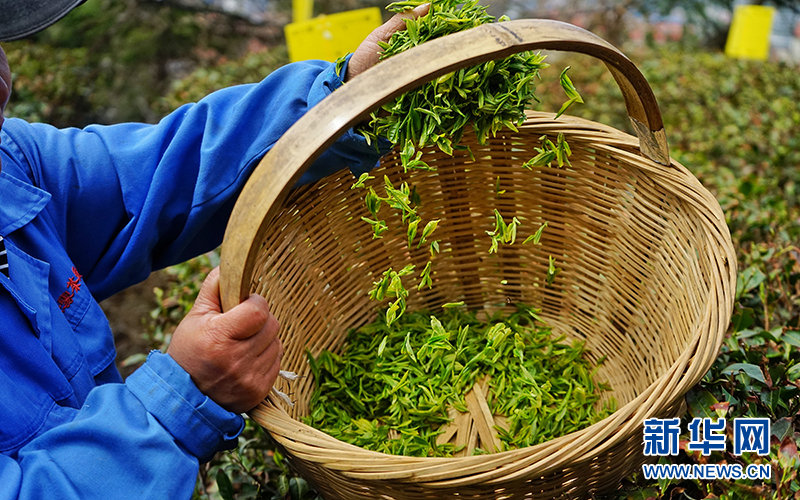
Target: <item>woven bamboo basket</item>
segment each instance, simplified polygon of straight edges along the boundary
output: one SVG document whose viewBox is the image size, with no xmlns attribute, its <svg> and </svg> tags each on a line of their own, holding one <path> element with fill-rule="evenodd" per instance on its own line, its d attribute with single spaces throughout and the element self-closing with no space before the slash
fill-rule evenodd
<svg viewBox="0 0 800 500">
<path fill-rule="evenodd" d="M 281 339 L 286 349 L 281 367 L 305 376 L 283 388 L 296 402 L 292 409 L 271 398 L 249 413 L 285 450 L 294 465 L 327 498 L 423 499 L 464 498 L 583 498 L 616 488 L 622 478 L 642 466 L 642 420 L 678 416 L 685 408 L 683 396 L 704 375 L 717 354 L 732 311 L 736 269 L 734 251 L 720 205 L 687 169 L 670 159 L 661 118 L 653 93 L 637 68 L 613 46 L 580 28 L 552 21 L 522 20 L 485 26 L 432 41 L 387 60 L 349 82 L 311 110 L 287 132 L 258 166 L 236 204 L 223 244 L 221 267 L 223 308 L 229 309 L 254 292 L 266 296 L 282 326 Z M 373 174 L 380 183 L 385 173 L 396 181 L 407 180 L 420 192 L 422 219 L 442 218 L 436 235 L 442 250 L 434 262 L 434 287 L 409 296 L 408 310 L 435 310 L 444 303 L 463 300 L 471 309 L 493 309 L 517 302 L 539 307 L 554 332 L 585 341 L 593 360 L 607 356 L 597 378 L 609 381 L 620 408 L 609 417 L 585 429 L 536 446 L 493 454 L 450 458 L 413 458 L 372 452 L 339 441 L 298 421 L 309 413 L 308 400 L 314 386 L 304 351 L 339 350 L 349 330 L 372 321 L 379 306 L 367 297 L 372 284 L 387 268 L 427 263 L 427 249 L 408 249 L 404 230 L 373 240 L 370 228 L 359 217 L 368 215 L 352 175 L 344 170 L 307 187 L 292 189 L 299 177 L 326 147 L 380 104 L 401 93 L 448 72 L 516 52 L 539 49 L 578 51 L 603 60 L 618 82 L 638 138 L 592 121 L 531 111 L 518 133 L 502 132 L 483 146 L 465 136 L 476 159 L 426 149 L 424 159 L 438 171 L 403 173 L 397 153 L 388 155 Z M 523 239 L 547 220 L 541 245 L 511 245 L 490 256 L 486 231 L 494 229 L 493 209 L 522 220 L 518 237 Z M 521 164 L 534 156 L 542 134 L 554 139 L 563 132 L 572 149 L 571 167 L 522 169 Z M 548 259 L 552 255 L 562 269 L 552 286 L 544 286 Z M 399 220 L 386 219 L 390 227 L 403 228 Z M 505 194 L 495 193 L 497 178 Z"/>
</svg>

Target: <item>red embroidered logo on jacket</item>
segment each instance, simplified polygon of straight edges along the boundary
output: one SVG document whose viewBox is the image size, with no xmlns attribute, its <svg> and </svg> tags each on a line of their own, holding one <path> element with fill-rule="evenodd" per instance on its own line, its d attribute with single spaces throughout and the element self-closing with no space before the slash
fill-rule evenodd
<svg viewBox="0 0 800 500">
<path fill-rule="evenodd" d="M 67 286 L 67 290 L 62 293 L 57 300 L 58 305 L 63 312 L 72 305 L 75 293 L 80 290 L 81 286 L 82 275 L 78 273 L 77 269 L 73 265 L 72 270 L 74 276 L 68 279 Z"/>
</svg>

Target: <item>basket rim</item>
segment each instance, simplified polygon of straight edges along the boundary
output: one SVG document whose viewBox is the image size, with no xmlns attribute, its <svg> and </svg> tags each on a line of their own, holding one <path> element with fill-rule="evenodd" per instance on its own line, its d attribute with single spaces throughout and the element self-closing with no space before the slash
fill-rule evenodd
<svg viewBox="0 0 800 500">
<path fill-rule="evenodd" d="M 307 466 L 324 469 L 327 477 L 345 478 L 349 481 L 392 480 L 439 490 L 480 484 L 505 485 L 512 481 L 530 480 L 592 460 L 621 443 L 630 443 L 646 417 L 675 411 L 685 393 L 709 368 L 721 344 L 733 307 L 736 278 L 736 257 L 720 204 L 684 166 L 669 158 L 661 117 L 651 88 L 635 65 L 609 43 L 579 28 L 554 21 L 521 20 L 487 25 L 426 43 L 369 70 L 321 102 L 290 128 L 259 164 L 236 203 L 223 243 L 221 293 L 225 311 L 248 294 L 246 282 L 251 279 L 255 250 L 264 235 L 268 220 L 275 216 L 298 177 L 325 147 L 383 102 L 423 82 L 459 68 L 534 48 L 580 51 L 602 59 L 621 88 L 631 122 L 639 139 L 603 124 L 565 115 L 554 121 L 551 113 L 528 112 L 526 126 L 577 130 L 598 149 L 632 165 L 675 194 L 697 213 L 698 228 L 715 248 L 710 249 L 710 291 L 692 326 L 686 328 L 686 345 L 673 362 L 639 394 L 608 417 L 584 429 L 537 445 L 486 455 L 462 457 L 406 457 L 371 451 L 342 442 L 291 417 L 277 400 L 270 399 L 249 412 L 252 418 L 270 432 L 287 453 Z"/>
</svg>

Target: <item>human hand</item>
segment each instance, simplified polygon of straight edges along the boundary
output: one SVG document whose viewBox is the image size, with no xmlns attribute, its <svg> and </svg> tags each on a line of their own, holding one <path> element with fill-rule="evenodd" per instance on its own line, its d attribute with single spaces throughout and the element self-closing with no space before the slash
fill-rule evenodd
<svg viewBox="0 0 800 500">
<path fill-rule="evenodd" d="M 411 10 L 396 14 L 385 23 L 372 31 L 356 50 L 350 60 L 346 71 L 345 80 L 349 80 L 364 71 L 368 69 L 379 62 L 379 56 L 382 49 L 379 47 L 378 42 L 388 42 L 394 32 L 407 28 L 404 19 L 409 18 L 415 18 L 426 15 L 431 5 L 426 3 Z"/>
<path fill-rule="evenodd" d="M 253 408 L 266 397 L 278 375 L 283 349 L 278 337 L 279 323 L 271 313 L 265 298 L 255 294 L 226 313 L 222 313 L 219 295 L 219 268 L 214 268 L 203 284 L 193 307 L 177 328 L 168 349 L 168 354 L 189 374 L 199 390 L 228 411 L 242 413 Z"/>
</svg>

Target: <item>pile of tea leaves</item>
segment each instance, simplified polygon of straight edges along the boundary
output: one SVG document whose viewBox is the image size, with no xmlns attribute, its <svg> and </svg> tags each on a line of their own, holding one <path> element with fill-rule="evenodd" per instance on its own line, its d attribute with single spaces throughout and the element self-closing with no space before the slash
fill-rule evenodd
<svg viewBox="0 0 800 500">
<path fill-rule="evenodd" d="M 304 422 L 336 438 L 369 450 L 408 456 L 450 456 L 461 450 L 451 443 L 437 444 L 437 437 L 449 420 L 448 408 L 467 413 L 465 394 L 476 381 L 488 377 L 486 399 L 492 414 L 504 417 L 507 428 L 495 427 L 504 450 L 535 445 L 586 427 L 610 415 L 615 409 L 616 402 L 600 404 L 601 393 L 611 387 L 595 381 L 597 367 L 586 358 L 583 342 L 566 342 L 565 336 L 554 336 L 538 315 L 538 310 L 523 306 L 505 317 L 500 311 L 482 322 L 476 313 L 459 306 L 446 308 L 436 316 L 423 312 L 407 313 L 389 326 L 383 316 L 373 323 L 351 331 L 341 354 L 324 351 L 316 358 L 307 352 L 316 387 L 310 399 L 310 413 Z M 476 449 L 466 450 L 469 454 L 497 451 Z"/>
</svg>

